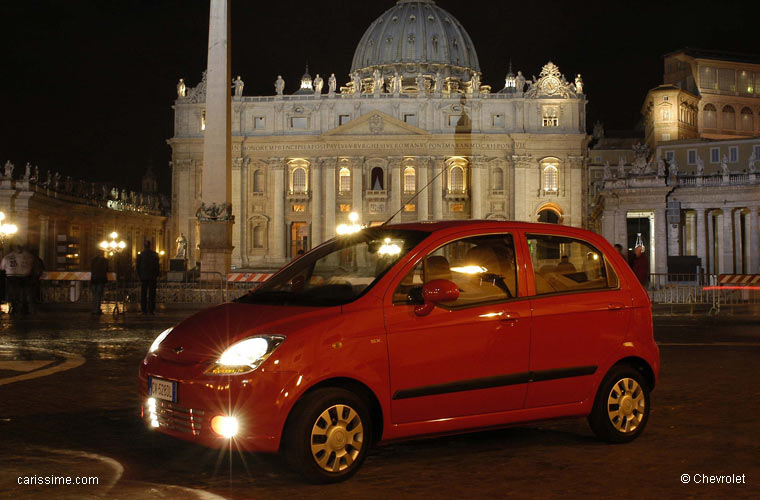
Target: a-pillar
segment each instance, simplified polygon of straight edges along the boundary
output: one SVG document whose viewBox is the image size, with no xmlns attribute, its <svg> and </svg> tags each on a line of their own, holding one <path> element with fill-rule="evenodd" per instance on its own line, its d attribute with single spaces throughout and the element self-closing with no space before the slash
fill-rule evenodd
<svg viewBox="0 0 760 500">
<path fill-rule="evenodd" d="M 746 254 L 749 262 L 748 269 L 748 273 L 753 274 L 760 273 L 760 220 L 759 213 L 760 207 L 755 206 L 750 207 L 746 219 L 746 224 L 745 229 L 747 236 L 747 250 Z"/>
<path fill-rule="evenodd" d="M 734 253 L 733 251 L 734 247 L 733 243 L 734 239 L 733 232 L 733 214 L 731 208 L 724 208 L 721 218 L 722 219 L 720 227 L 721 233 L 719 240 L 720 244 L 720 273 L 729 274 L 734 273 Z"/>
<path fill-rule="evenodd" d="M 206 101 L 206 126 L 204 134 L 202 188 L 202 205 L 199 214 L 201 266 L 202 272 L 216 272 L 225 277 L 231 266 L 233 214 L 231 200 L 231 121 L 229 43 L 229 6 L 227 0 L 210 0 Z M 207 210 L 203 211 L 203 204 Z"/>
<path fill-rule="evenodd" d="M 335 187 L 335 169 L 337 160 L 336 156 L 331 158 L 320 158 L 320 161 L 323 165 L 323 179 L 325 188 L 324 211 L 324 240 L 332 238 L 335 234 L 335 229 L 336 225 L 335 220 Z"/>
<path fill-rule="evenodd" d="M 312 191 L 311 204 L 311 240 L 312 248 L 320 244 L 323 240 L 323 228 L 322 189 L 322 162 L 318 159 L 312 162 L 310 170 L 312 177 L 310 186 Z"/>
<path fill-rule="evenodd" d="M 704 273 L 707 269 L 708 257 L 706 249 L 706 230 L 705 209 L 697 207 L 695 216 L 696 234 L 696 251 L 697 255 L 700 260 L 700 265 Z"/>
<path fill-rule="evenodd" d="M 472 219 L 478 220 L 483 218 L 483 210 L 484 198 L 482 194 L 482 176 L 483 164 L 482 159 L 477 158 L 472 161 L 471 166 L 472 175 L 471 179 L 471 211 Z"/>
<path fill-rule="evenodd" d="M 445 161 L 444 157 L 434 157 L 432 164 L 432 174 L 434 178 L 431 186 L 432 190 L 430 193 L 432 205 L 433 220 L 443 220 L 443 171 L 445 168 Z"/>
<path fill-rule="evenodd" d="M 285 189 L 284 176 L 285 178 L 285 163 L 283 158 L 279 158 L 270 160 L 270 173 L 273 183 L 273 188 L 271 192 L 273 199 L 273 214 L 271 242 L 271 246 L 272 250 L 271 259 L 274 264 L 284 264 L 286 261 L 285 246 L 286 224 L 284 211 Z"/>
<path fill-rule="evenodd" d="M 420 192 L 417 198 L 417 213 L 419 221 L 426 221 L 429 217 L 429 206 L 428 202 L 430 191 L 424 187 L 428 184 L 428 171 L 430 162 L 430 158 L 421 158 L 418 168 L 417 189 L 425 191 Z"/>
</svg>

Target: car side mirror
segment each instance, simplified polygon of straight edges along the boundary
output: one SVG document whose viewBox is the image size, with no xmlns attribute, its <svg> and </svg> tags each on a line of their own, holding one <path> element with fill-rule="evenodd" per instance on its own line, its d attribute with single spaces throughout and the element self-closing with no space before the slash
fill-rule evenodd
<svg viewBox="0 0 760 500">
<path fill-rule="evenodd" d="M 449 302 L 457 300 L 459 296 L 459 289 L 457 285 L 449 280 L 441 279 L 436 279 L 424 284 L 422 288 L 422 296 L 425 303 L 414 307 L 414 313 L 418 316 L 424 316 L 428 314 L 432 311 L 436 304 L 445 302 Z"/>
</svg>

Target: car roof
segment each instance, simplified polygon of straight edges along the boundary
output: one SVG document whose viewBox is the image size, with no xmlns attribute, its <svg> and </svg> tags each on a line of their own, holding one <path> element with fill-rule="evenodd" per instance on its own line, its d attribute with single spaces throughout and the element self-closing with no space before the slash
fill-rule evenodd
<svg viewBox="0 0 760 500">
<path fill-rule="evenodd" d="M 541 232 L 549 230 L 567 232 L 586 235 L 590 234 L 597 234 L 584 229 L 571 226 L 537 222 L 508 221 L 504 220 L 458 220 L 454 221 L 422 221 L 387 225 L 384 227 L 397 229 L 416 230 L 430 232 L 440 232 L 452 229 L 492 229 L 495 227 L 501 226 L 505 228 Z"/>
</svg>

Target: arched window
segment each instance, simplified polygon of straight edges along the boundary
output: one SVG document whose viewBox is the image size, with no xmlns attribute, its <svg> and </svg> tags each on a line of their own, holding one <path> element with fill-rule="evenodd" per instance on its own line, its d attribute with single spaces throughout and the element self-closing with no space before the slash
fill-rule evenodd
<svg viewBox="0 0 760 500">
<path fill-rule="evenodd" d="M 414 167 L 405 167 L 403 176 L 404 184 L 404 193 L 414 193 L 416 190 L 416 175 Z"/>
<path fill-rule="evenodd" d="M 548 209 L 544 209 L 539 213 L 538 222 L 542 222 L 555 224 L 559 223 L 560 218 L 558 214 L 554 210 Z"/>
<path fill-rule="evenodd" d="M 452 193 L 465 193 L 464 170 L 461 166 L 456 165 L 452 166 L 449 172 L 449 191 Z"/>
<path fill-rule="evenodd" d="M 711 104 L 707 104 L 703 109 L 703 120 L 704 128 L 717 128 L 717 111 L 715 107 Z"/>
<path fill-rule="evenodd" d="M 558 168 L 553 164 L 545 164 L 543 170 L 543 186 L 544 192 L 549 193 L 558 193 Z"/>
<path fill-rule="evenodd" d="M 741 130 L 750 132 L 753 131 L 754 126 L 753 119 L 753 114 L 750 108 L 746 107 L 741 110 Z"/>
<path fill-rule="evenodd" d="M 371 182 L 370 189 L 374 191 L 382 191 L 385 189 L 384 184 L 384 170 L 380 167 L 373 167 L 370 173 L 370 178 Z"/>
<path fill-rule="evenodd" d="M 495 191 L 503 191 L 504 187 L 504 174 L 502 168 L 498 167 L 494 167 L 492 175 L 492 189 Z"/>
<path fill-rule="evenodd" d="M 351 190 L 351 174 L 350 169 L 344 167 L 339 170 L 339 193 L 349 193 Z"/>
<path fill-rule="evenodd" d="M 736 114 L 734 110 L 730 105 L 725 105 L 722 111 L 722 115 L 721 128 L 725 130 L 736 130 Z"/>
<path fill-rule="evenodd" d="M 307 178 L 306 171 L 303 167 L 298 167 L 293 170 L 292 175 L 292 192 L 297 193 L 305 193 L 307 190 Z"/>
<path fill-rule="evenodd" d="M 262 193 L 264 189 L 263 182 L 263 174 L 262 170 L 258 169 L 253 173 L 253 191 L 257 193 Z"/>
</svg>

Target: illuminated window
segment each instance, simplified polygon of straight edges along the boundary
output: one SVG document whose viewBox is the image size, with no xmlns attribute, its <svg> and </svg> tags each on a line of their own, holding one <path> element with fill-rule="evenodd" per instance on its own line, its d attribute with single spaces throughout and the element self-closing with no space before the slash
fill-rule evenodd
<svg viewBox="0 0 760 500">
<path fill-rule="evenodd" d="M 668 133 L 663 133 L 662 136 L 662 140 L 665 141 L 670 141 L 671 139 L 671 135 Z"/>
<path fill-rule="evenodd" d="M 464 170 L 461 166 L 456 165 L 452 166 L 449 172 L 449 191 L 452 193 L 465 193 Z"/>
<path fill-rule="evenodd" d="M 451 203 L 450 206 L 450 211 L 453 212 L 464 212 L 464 204 L 462 203 Z"/>
<path fill-rule="evenodd" d="M 380 167 L 373 167 L 370 174 L 370 178 L 371 184 L 370 189 L 376 191 L 384 191 L 384 170 Z"/>
<path fill-rule="evenodd" d="M 740 93 L 747 94 L 753 94 L 753 73 L 746 71 L 740 71 L 738 74 L 738 88 Z"/>
<path fill-rule="evenodd" d="M 754 86 L 753 90 L 756 95 L 760 95 L 760 72 L 755 72 L 754 75 Z"/>
<path fill-rule="evenodd" d="M 339 193 L 349 193 L 351 190 L 351 174 L 350 169 L 344 167 L 339 170 Z"/>
<path fill-rule="evenodd" d="M 736 126 L 736 114 L 734 110 L 730 105 L 725 105 L 722 111 L 722 119 L 721 128 L 725 130 L 735 130 Z"/>
<path fill-rule="evenodd" d="M 292 172 L 292 186 L 291 191 L 294 193 L 305 193 L 307 190 L 307 180 L 306 169 L 301 167 L 297 167 Z"/>
<path fill-rule="evenodd" d="M 203 110 L 201 116 L 201 131 L 205 131 L 206 127 L 206 114 L 205 110 Z"/>
<path fill-rule="evenodd" d="M 545 106 L 543 110 L 543 116 L 542 127 L 558 127 L 559 125 L 558 114 L 556 106 Z"/>
<path fill-rule="evenodd" d="M 404 209 L 405 212 L 412 212 L 416 211 L 416 205 L 414 204 L 405 204 Z"/>
<path fill-rule="evenodd" d="M 543 185 L 545 193 L 554 193 L 558 192 L 558 168 L 553 164 L 549 164 L 544 166 L 543 171 Z"/>
<path fill-rule="evenodd" d="M 339 211 L 342 212 L 346 213 L 351 211 L 351 207 L 350 204 L 340 204 L 339 207 Z"/>
<path fill-rule="evenodd" d="M 717 90 L 717 75 L 716 68 L 706 66 L 701 68 L 700 72 L 701 86 L 706 89 Z"/>
<path fill-rule="evenodd" d="M 293 212 L 305 212 L 306 206 L 302 204 L 294 204 L 292 208 L 293 208 Z"/>
<path fill-rule="evenodd" d="M 728 69 L 722 68 L 718 70 L 718 86 L 719 90 L 734 92 L 736 91 L 736 71 L 733 69 Z"/>
<path fill-rule="evenodd" d="M 703 109 L 703 120 L 705 128 L 717 128 L 717 111 L 715 107 L 711 104 L 707 104 Z"/>
<path fill-rule="evenodd" d="M 416 190 L 416 178 L 415 169 L 412 167 L 406 167 L 404 171 L 403 177 L 404 181 L 404 193 L 414 193 Z"/>
</svg>

